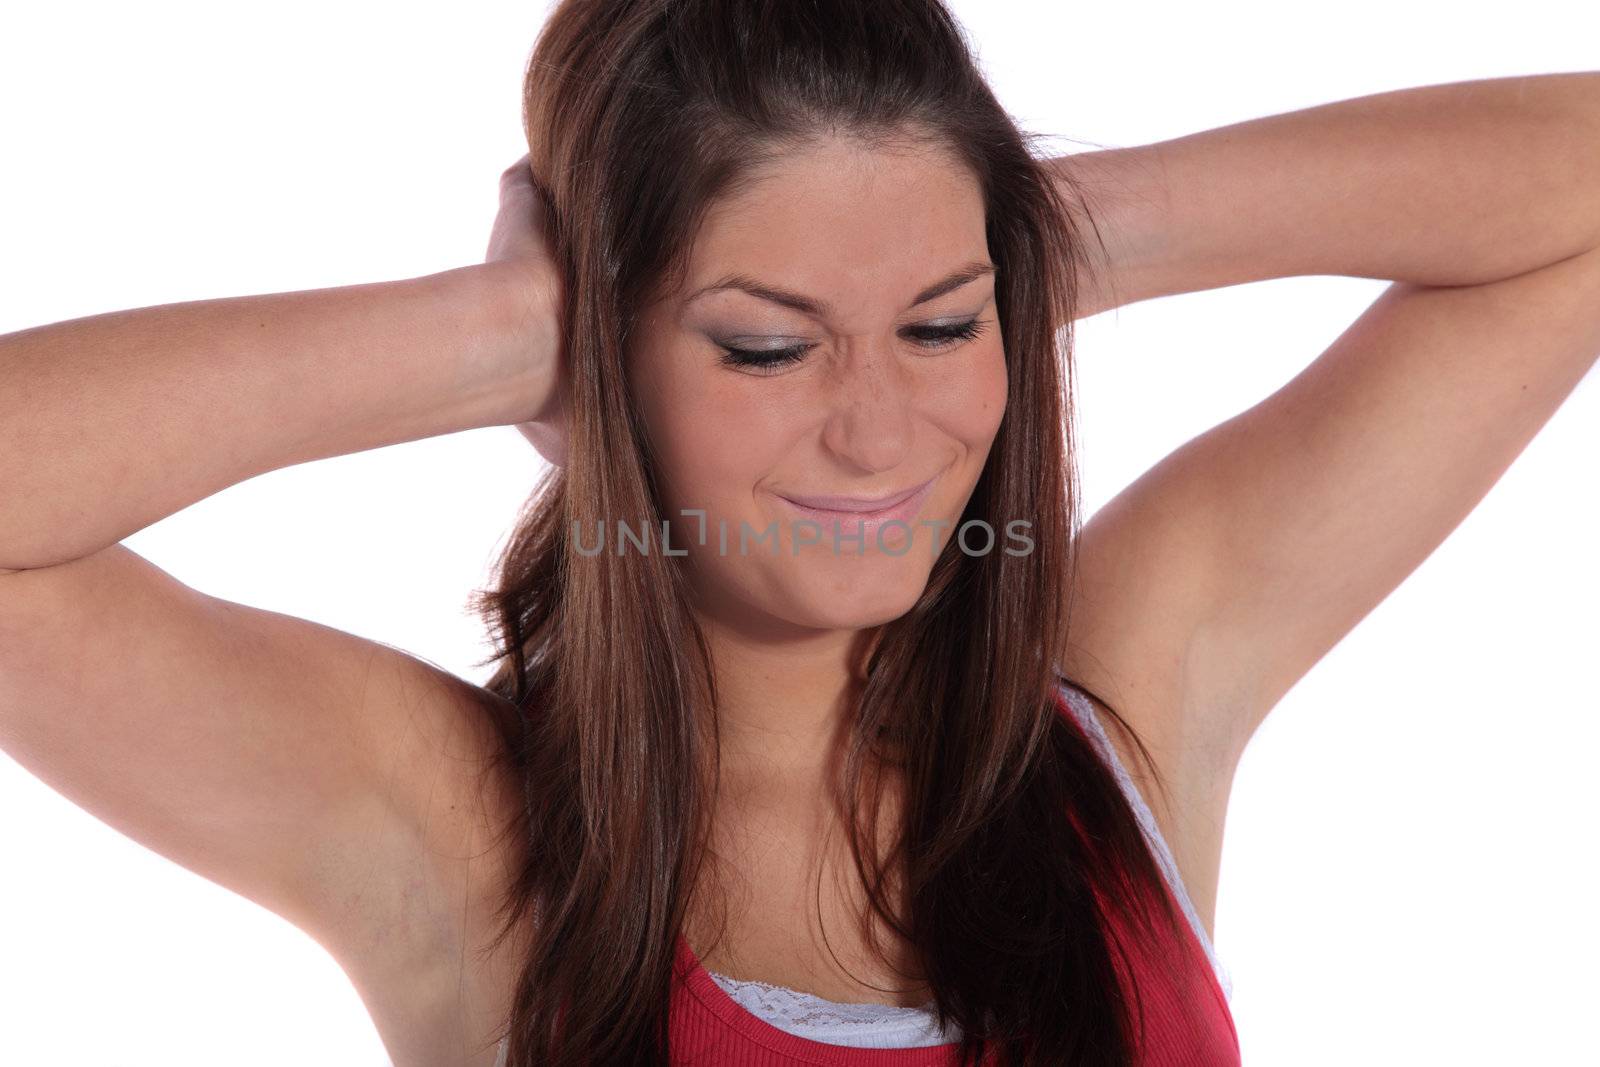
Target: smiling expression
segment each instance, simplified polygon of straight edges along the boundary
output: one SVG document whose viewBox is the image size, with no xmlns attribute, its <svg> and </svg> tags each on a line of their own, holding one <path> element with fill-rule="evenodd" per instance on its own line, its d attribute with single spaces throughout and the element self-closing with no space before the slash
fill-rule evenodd
<svg viewBox="0 0 1600 1067">
<path fill-rule="evenodd" d="M 627 370 L 654 448 L 674 549 L 685 548 L 701 609 L 770 626 L 857 630 L 902 616 L 922 593 L 939 549 L 948 543 L 980 475 L 1004 413 L 1008 383 L 981 192 L 976 177 L 945 150 L 932 147 L 869 148 L 854 140 L 830 137 L 767 165 L 746 189 L 711 206 L 693 243 L 683 286 L 643 309 Z M 925 485 L 908 500 L 884 511 L 861 512 L 872 500 L 900 496 Z M 776 522 L 777 542 L 753 539 Z M 704 509 L 706 521 L 683 515 L 683 509 Z M 753 535 L 740 551 L 741 522 Z M 878 527 L 892 517 L 909 525 Z M 921 522 L 943 520 L 937 531 Z"/>
</svg>

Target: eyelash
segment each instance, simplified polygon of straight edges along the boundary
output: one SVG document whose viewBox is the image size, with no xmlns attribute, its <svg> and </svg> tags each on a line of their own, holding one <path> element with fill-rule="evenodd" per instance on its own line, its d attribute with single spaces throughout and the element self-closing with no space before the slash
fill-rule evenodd
<svg viewBox="0 0 1600 1067">
<path fill-rule="evenodd" d="M 733 366 L 767 372 L 799 362 L 814 344 L 764 350 L 750 350 L 721 346 L 724 353 L 722 362 Z M 982 332 L 986 322 L 975 318 L 966 322 L 940 326 L 910 327 L 910 332 L 924 334 L 916 339 L 918 344 L 931 348 L 943 348 L 952 342 L 971 340 Z"/>
</svg>

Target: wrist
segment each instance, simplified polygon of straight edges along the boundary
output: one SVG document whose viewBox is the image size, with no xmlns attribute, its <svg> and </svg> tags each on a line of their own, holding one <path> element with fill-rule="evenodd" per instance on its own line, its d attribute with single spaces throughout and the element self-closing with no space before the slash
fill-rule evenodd
<svg viewBox="0 0 1600 1067">
<path fill-rule="evenodd" d="M 1100 312 L 1168 293 L 1161 273 L 1170 258 L 1169 248 L 1172 223 L 1172 201 L 1157 144 L 1073 154 L 1049 161 L 1051 167 L 1062 179 L 1062 192 L 1078 213 L 1077 236 L 1082 246 L 1078 319 Z"/>
<path fill-rule="evenodd" d="M 462 388 L 469 396 L 475 396 L 484 408 L 478 419 L 480 425 L 511 425 L 539 418 L 550 406 L 560 328 L 554 313 L 551 287 L 543 273 L 515 260 L 498 260 L 451 270 L 435 276 L 458 288 L 472 309 L 469 313 L 483 330 L 483 343 L 463 369 Z"/>
</svg>

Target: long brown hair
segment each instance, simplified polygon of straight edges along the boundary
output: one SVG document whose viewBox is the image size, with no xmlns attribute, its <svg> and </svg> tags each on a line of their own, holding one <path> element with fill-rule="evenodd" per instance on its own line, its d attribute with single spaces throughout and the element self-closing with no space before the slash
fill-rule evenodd
<svg viewBox="0 0 1600 1067">
<path fill-rule="evenodd" d="M 496 642 L 489 687 L 517 709 L 497 723 L 506 744 L 493 765 L 522 784 L 524 805 L 502 840 L 518 850 L 496 947 L 516 929 L 527 935 L 526 960 L 507 1025 L 511 1065 L 665 1064 L 674 949 L 705 859 L 719 754 L 710 650 L 692 615 L 685 573 L 664 552 L 574 553 L 568 531 L 610 526 L 616 516 L 663 515 L 654 458 L 624 368 L 639 309 L 682 276 L 689 244 L 709 204 L 734 192 L 761 163 L 833 130 L 876 144 L 917 140 L 944 145 L 979 178 L 1010 385 L 1006 413 L 961 522 L 1028 520 L 1032 552 L 967 555 L 952 537 L 914 608 L 881 628 L 851 731 L 838 798 L 855 865 L 875 913 L 917 950 L 942 1023 L 959 1024 L 963 1064 L 989 1051 L 996 1063 L 1117 1064 L 1131 1063 L 1141 1012 L 1117 979 L 1112 957 L 1127 950 L 1106 922 L 1112 909 L 1148 938 L 1176 932 L 1181 923 L 1117 782 L 1052 699 L 1065 629 L 1079 507 L 1071 413 L 1072 327 L 1084 257 L 1082 197 L 1066 197 L 984 82 L 959 25 L 939 0 L 561 0 L 547 18 L 525 72 L 523 121 L 565 287 L 562 330 L 571 373 L 569 463 L 541 479 L 498 561 L 498 585 L 472 595 Z M 882 765 L 902 772 L 904 824 L 887 854 L 875 840 Z M 911 912 L 897 916 L 883 886 L 902 877 Z"/>
</svg>

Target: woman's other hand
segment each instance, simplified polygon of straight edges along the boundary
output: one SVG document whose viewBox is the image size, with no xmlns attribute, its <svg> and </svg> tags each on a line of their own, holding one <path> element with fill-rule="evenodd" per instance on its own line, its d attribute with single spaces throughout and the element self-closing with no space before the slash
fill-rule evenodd
<svg viewBox="0 0 1600 1067">
<path fill-rule="evenodd" d="M 526 295 L 530 338 L 529 355 L 536 365 L 528 419 L 514 424 L 546 461 L 563 468 L 566 464 L 568 374 L 561 334 L 563 286 L 547 233 L 547 200 L 535 183 L 527 153 L 500 174 L 499 209 L 492 227 L 484 262 L 507 265 L 512 282 Z"/>
</svg>

